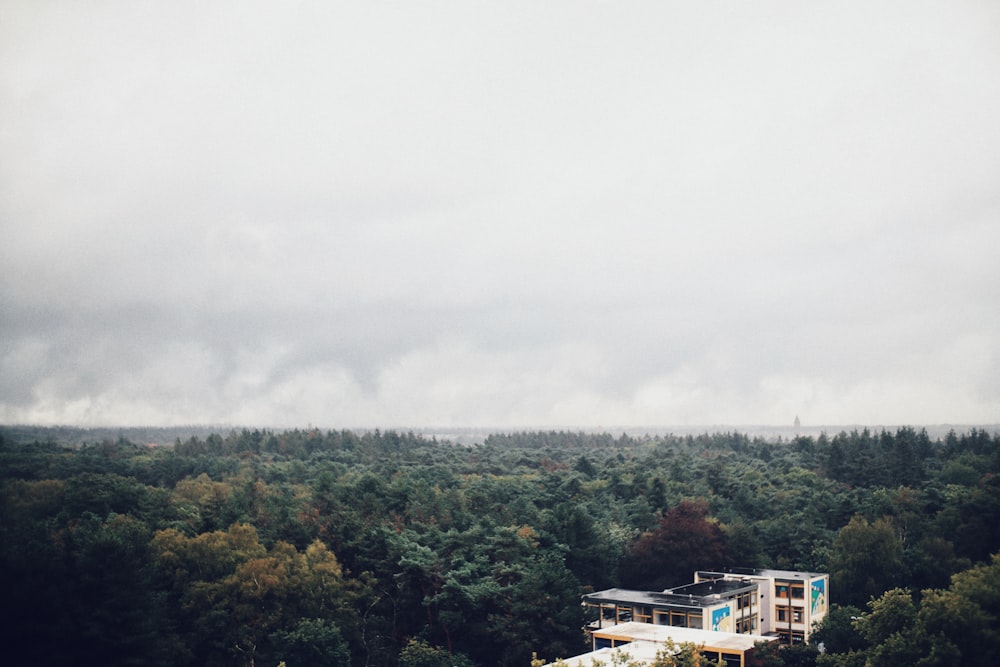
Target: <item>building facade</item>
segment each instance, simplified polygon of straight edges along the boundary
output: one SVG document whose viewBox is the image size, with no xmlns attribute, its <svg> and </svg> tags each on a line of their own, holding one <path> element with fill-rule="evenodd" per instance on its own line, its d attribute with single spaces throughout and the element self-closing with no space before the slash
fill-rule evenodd
<svg viewBox="0 0 1000 667">
<path fill-rule="evenodd" d="M 808 642 L 814 623 L 824 619 L 829 609 L 829 574 L 823 573 L 762 569 L 734 569 L 722 571 L 699 571 L 695 573 L 695 582 L 748 581 L 757 584 L 760 603 L 760 630 L 762 634 L 777 635 L 782 644 Z"/>
<path fill-rule="evenodd" d="M 659 592 L 641 591 L 614 588 L 585 595 L 582 604 L 594 610 L 596 618 L 588 627 L 592 634 L 607 627 L 629 622 L 645 623 L 660 626 L 773 637 L 785 644 L 807 642 L 814 623 L 826 616 L 828 605 L 829 576 L 824 573 L 766 570 L 737 569 L 722 571 L 696 571 L 694 583 Z"/>
<path fill-rule="evenodd" d="M 646 665 L 653 664 L 661 653 L 670 649 L 671 643 L 675 652 L 682 643 L 696 645 L 703 656 L 714 663 L 721 660 L 725 667 L 746 667 L 759 642 L 778 641 L 775 637 L 680 627 L 671 627 L 634 621 L 605 627 L 592 631 L 592 652 L 562 660 L 566 667 L 588 667 L 630 664 Z"/>
</svg>

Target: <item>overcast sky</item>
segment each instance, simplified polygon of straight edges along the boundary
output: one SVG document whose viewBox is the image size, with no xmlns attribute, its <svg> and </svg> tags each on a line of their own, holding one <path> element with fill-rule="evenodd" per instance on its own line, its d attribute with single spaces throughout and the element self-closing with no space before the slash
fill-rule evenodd
<svg viewBox="0 0 1000 667">
<path fill-rule="evenodd" d="M 123 425 L 611 427 L 617 425 L 792 424 L 979 424 L 1000 422 L 1000 5 L 995 2 L 249 2 L 0 0 L 0 422 Z"/>
</svg>

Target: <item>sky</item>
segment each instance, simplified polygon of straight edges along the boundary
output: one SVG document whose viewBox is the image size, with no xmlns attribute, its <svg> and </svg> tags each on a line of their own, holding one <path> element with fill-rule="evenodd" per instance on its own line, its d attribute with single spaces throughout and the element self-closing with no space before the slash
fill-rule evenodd
<svg viewBox="0 0 1000 667">
<path fill-rule="evenodd" d="M 586 428 L 638 425 L 816 424 L 996 424 L 1000 414 L 1000 2 L 755 2 L 587 1 L 558 2 L 121 1 L 0 0 L 0 423 L 103 425 L 231 424 L 248 426 Z"/>
</svg>

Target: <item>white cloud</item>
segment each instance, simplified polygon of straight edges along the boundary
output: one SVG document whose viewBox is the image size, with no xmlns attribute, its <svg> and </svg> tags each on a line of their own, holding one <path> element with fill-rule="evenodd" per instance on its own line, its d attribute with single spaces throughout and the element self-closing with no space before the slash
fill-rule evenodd
<svg viewBox="0 0 1000 667">
<path fill-rule="evenodd" d="M 72 6 L 11 2 L 0 25 L 0 335 L 0 419 L 35 421 L 461 424 L 788 423 L 797 411 L 816 421 L 999 421 L 1000 390 L 991 342 L 1000 339 L 994 250 L 1000 242 L 1000 125 L 1000 16 L 994 5 L 718 3 L 415 5 L 120 3 Z"/>
</svg>

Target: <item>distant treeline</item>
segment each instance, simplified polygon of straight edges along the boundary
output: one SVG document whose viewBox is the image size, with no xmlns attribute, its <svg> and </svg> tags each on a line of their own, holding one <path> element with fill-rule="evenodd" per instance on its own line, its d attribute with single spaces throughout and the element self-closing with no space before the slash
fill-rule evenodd
<svg viewBox="0 0 1000 667">
<path fill-rule="evenodd" d="M 830 571 L 833 609 L 819 636 L 827 652 L 808 646 L 761 656 L 761 665 L 917 664 L 913 655 L 938 655 L 940 664 L 992 664 L 1000 648 L 1000 621 L 1000 445 L 997 434 L 980 428 L 932 439 L 923 429 L 860 430 L 776 440 L 737 432 L 643 436 L 561 431 L 496 433 L 470 446 L 406 431 L 187 429 L 171 433 L 172 445 L 162 429 L 97 431 L 0 426 L 0 585 L 5 602 L 0 620 L 0 655 L 37 664 L 265 665 L 508 666 L 527 667 L 534 652 L 549 660 L 586 651 L 581 593 L 613 586 L 657 589 L 688 582 L 695 569 L 734 566 Z"/>
</svg>

